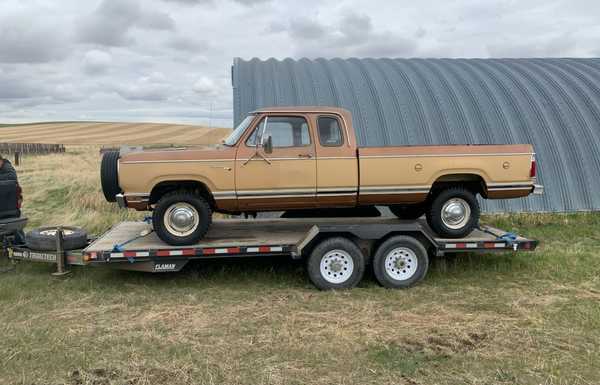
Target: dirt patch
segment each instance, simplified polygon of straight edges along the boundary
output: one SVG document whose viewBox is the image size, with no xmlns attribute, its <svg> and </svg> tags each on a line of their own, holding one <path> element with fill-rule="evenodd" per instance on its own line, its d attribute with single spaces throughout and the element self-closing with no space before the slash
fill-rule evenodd
<svg viewBox="0 0 600 385">
<path fill-rule="evenodd" d="M 462 335 L 460 334 L 451 334 L 447 335 L 438 333 L 433 334 L 423 339 L 404 338 L 401 342 L 401 346 L 408 351 L 412 353 L 432 353 L 440 355 L 450 355 L 460 353 L 464 353 L 475 350 L 484 345 L 489 336 L 485 333 L 479 333 L 473 332 Z"/>
</svg>

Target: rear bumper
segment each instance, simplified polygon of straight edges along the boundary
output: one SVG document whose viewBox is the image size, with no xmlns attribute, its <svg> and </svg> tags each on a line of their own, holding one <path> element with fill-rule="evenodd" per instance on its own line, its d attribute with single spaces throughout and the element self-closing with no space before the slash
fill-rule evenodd
<svg viewBox="0 0 600 385">
<path fill-rule="evenodd" d="M 543 185 L 535 184 L 532 191 L 532 194 L 538 195 L 542 195 L 544 192 L 544 187 Z"/>
<path fill-rule="evenodd" d="M 18 231 L 23 230 L 27 223 L 28 219 L 26 218 L 11 218 L 7 219 L 0 219 L 0 235 L 10 234 Z"/>
<path fill-rule="evenodd" d="M 149 206 L 149 194 L 135 194 L 131 195 L 121 194 L 114 195 L 117 203 L 120 208 L 130 208 L 142 211 L 147 210 Z"/>
</svg>

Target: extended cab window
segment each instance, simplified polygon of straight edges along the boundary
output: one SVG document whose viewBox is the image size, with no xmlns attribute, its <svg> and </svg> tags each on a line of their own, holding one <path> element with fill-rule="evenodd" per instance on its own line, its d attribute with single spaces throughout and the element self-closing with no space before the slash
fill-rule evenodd
<svg viewBox="0 0 600 385">
<path fill-rule="evenodd" d="M 343 144 L 343 140 L 342 131 L 338 119 L 333 117 L 318 117 L 318 131 L 320 144 L 323 146 L 340 146 Z"/>
<path fill-rule="evenodd" d="M 260 124 L 256 127 L 254 131 L 248 138 L 246 142 L 247 146 L 256 146 L 257 140 L 259 144 L 262 139 L 262 133 L 266 120 L 266 127 L 264 137 L 271 135 L 274 148 L 297 147 L 306 146 L 311 144 L 307 120 L 302 117 L 271 116 L 262 120 Z"/>
</svg>

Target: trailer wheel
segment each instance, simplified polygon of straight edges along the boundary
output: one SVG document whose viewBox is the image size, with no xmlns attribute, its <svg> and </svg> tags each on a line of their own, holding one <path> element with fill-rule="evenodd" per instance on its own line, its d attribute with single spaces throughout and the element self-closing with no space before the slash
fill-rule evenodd
<svg viewBox="0 0 600 385">
<path fill-rule="evenodd" d="M 373 265 L 374 273 L 378 282 L 383 286 L 387 288 L 406 288 L 414 285 L 423 279 L 427 273 L 429 261 L 427 252 L 424 246 L 419 241 L 412 237 L 406 236 L 396 236 L 387 240 L 382 244 L 378 248 L 373 259 Z"/>
<path fill-rule="evenodd" d="M 309 277 L 313 284 L 321 290 L 344 289 L 349 289 L 357 285 L 362 278 L 365 268 L 365 258 L 359 247 L 349 239 L 341 237 L 335 237 L 324 240 L 315 247 L 309 256 L 307 268 Z"/>
<path fill-rule="evenodd" d="M 463 187 L 452 187 L 441 191 L 435 196 L 427 213 L 427 221 L 430 227 L 438 234 L 445 237 L 454 238 L 461 238 L 466 236 L 471 233 L 478 223 L 480 215 L 480 207 L 474 193 Z"/>
<path fill-rule="evenodd" d="M 210 207 L 204 198 L 194 193 L 182 191 L 176 191 L 164 195 L 158 202 L 153 212 L 153 226 L 159 238 L 168 244 L 177 246 L 184 245 L 190 245 L 196 243 L 206 234 L 212 221 L 212 212 Z"/>
<path fill-rule="evenodd" d="M 57 247 L 56 243 L 57 227 L 42 227 L 31 230 L 25 237 L 25 242 L 28 248 L 38 251 L 54 251 Z M 87 246 L 87 234 L 85 230 L 77 227 L 62 227 L 63 231 L 63 250 L 74 250 L 81 249 Z"/>
</svg>

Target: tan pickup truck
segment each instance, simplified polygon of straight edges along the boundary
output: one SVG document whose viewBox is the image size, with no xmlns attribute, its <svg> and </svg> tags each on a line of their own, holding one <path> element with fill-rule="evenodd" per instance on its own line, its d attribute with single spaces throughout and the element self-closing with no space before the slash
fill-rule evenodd
<svg viewBox="0 0 600 385">
<path fill-rule="evenodd" d="M 400 218 L 413 219 L 425 214 L 432 229 L 446 238 L 466 236 L 478 223 L 480 210 L 476 195 L 491 199 L 517 198 L 540 192 L 543 188 L 535 184 L 536 163 L 532 146 L 527 144 L 507 145 L 453 145 L 435 146 L 357 147 L 351 115 L 347 110 L 328 107 L 264 108 L 249 114 L 222 144 L 214 148 L 198 148 L 142 151 L 129 153 L 109 152 L 104 155 L 101 168 L 102 186 L 106 199 L 137 210 L 152 210 L 154 229 L 162 240 L 172 245 L 194 244 L 206 234 L 211 222 L 212 212 L 230 213 L 368 206 L 379 205 L 387 206 Z"/>
</svg>

